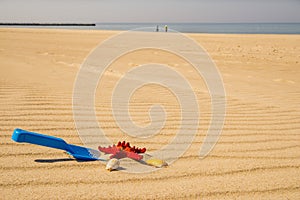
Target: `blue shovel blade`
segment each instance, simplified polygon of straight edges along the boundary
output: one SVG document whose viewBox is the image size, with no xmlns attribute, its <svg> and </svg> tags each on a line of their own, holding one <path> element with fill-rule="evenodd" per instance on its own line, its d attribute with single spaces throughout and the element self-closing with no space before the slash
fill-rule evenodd
<svg viewBox="0 0 300 200">
<path fill-rule="evenodd" d="M 19 129 L 15 129 L 12 136 L 12 140 L 22 143 L 23 142 L 44 146 L 52 148 L 59 149 L 66 151 L 75 158 L 79 160 L 87 160 L 85 161 L 94 160 L 98 160 L 100 157 L 100 152 L 96 150 L 80 146 L 70 144 L 66 143 L 63 139 L 47 135 L 31 132 L 25 130 Z"/>
</svg>

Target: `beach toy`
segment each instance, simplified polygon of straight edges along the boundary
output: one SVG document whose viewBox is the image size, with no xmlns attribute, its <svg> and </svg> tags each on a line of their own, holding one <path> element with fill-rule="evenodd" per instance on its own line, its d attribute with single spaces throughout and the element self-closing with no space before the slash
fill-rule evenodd
<svg viewBox="0 0 300 200">
<path fill-rule="evenodd" d="M 99 160 L 100 158 L 100 152 L 97 150 L 92 149 L 80 146 L 70 144 L 66 143 L 63 139 L 52 136 L 31 132 L 25 130 L 19 129 L 15 129 L 12 136 L 12 140 L 16 142 L 23 143 L 23 142 L 33 144 L 44 146 L 52 148 L 64 150 L 65 151 L 76 159 L 79 160 L 89 161 L 94 160 Z"/>
<path fill-rule="evenodd" d="M 110 171 L 117 170 L 118 169 L 120 165 L 120 161 L 118 159 L 114 158 L 113 158 L 109 160 L 106 166 L 106 170 Z"/>
<path fill-rule="evenodd" d="M 143 158 L 143 156 L 138 154 L 143 153 L 147 152 L 146 151 L 146 148 L 140 148 L 134 147 L 136 146 L 131 147 L 129 142 L 126 143 L 125 141 L 121 142 L 119 141 L 117 145 L 110 146 L 106 147 L 102 147 L 100 146 L 98 147 L 99 151 L 100 151 L 106 154 L 113 154 L 109 157 L 111 158 L 115 158 L 119 159 L 127 157 L 136 160 L 142 160 Z"/>
<path fill-rule="evenodd" d="M 163 160 L 154 157 L 148 154 L 145 154 L 146 150 L 146 148 L 142 148 L 134 147 L 136 146 L 131 147 L 130 143 L 125 141 L 121 142 L 119 141 L 117 145 L 116 145 L 105 147 L 98 146 L 98 150 L 106 154 L 112 154 L 109 159 L 113 160 L 114 158 L 118 159 L 127 158 L 125 157 L 130 158 L 142 163 L 145 164 L 156 167 L 156 168 L 160 168 L 168 166 L 167 162 Z M 107 168 L 111 167 L 114 163 L 107 163 Z M 110 161 L 113 162 L 115 161 Z"/>
</svg>

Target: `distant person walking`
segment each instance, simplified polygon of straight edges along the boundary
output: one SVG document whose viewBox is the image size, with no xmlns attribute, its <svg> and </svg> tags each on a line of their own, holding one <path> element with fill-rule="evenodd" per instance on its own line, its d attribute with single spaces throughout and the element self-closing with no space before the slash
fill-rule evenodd
<svg viewBox="0 0 300 200">
<path fill-rule="evenodd" d="M 157 24 L 156 28 L 156 32 L 159 32 L 159 26 Z"/>
<path fill-rule="evenodd" d="M 168 26 L 166 24 L 165 26 L 164 29 L 165 27 L 165 32 L 168 32 Z"/>
</svg>

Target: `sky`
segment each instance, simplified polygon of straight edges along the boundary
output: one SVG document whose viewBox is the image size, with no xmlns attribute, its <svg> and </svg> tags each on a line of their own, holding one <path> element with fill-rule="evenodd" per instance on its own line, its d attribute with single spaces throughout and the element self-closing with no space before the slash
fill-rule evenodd
<svg viewBox="0 0 300 200">
<path fill-rule="evenodd" d="M 166 22 L 181 23 L 185 22 L 194 23 L 233 23 L 244 22 L 248 23 L 271 22 L 300 22 L 300 0 L 0 0 L 0 22 L 18 22 L 69 23 L 101 23 L 120 22 L 143 23 L 161 23 Z"/>
</svg>

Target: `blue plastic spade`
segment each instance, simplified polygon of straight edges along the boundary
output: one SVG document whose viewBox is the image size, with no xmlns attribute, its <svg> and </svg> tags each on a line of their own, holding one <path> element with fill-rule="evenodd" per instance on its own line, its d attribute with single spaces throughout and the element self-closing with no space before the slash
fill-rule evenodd
<svg viewBox="0 0 300 200">
<path fill-rule="evenodd" d="M 94 160 L 98 160 L 100 157 L 100 152 L 96 150 L 88 148 L 70 144 L 66 143 L 63 139 L 51 136 L 35 133 L 20 129 L 15 129 L 12 136 L 12 140 L 22 143 L 23 142 L 39 145 L 48 147 L 58 149 L 64 150 L 78 160 L 83 160 L 87 161 Z"/>
</svg>

